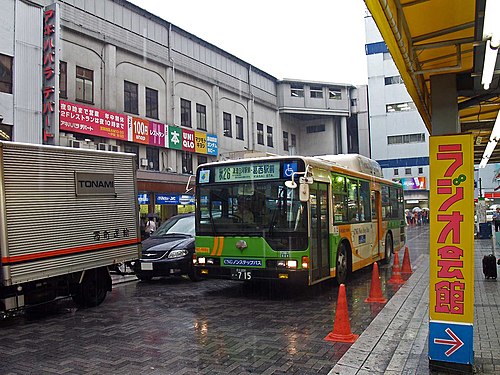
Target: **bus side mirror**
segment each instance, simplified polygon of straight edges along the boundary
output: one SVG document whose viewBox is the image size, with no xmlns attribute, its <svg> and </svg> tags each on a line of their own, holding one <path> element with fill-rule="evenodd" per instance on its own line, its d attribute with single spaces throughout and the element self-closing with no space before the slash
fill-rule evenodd
<svg viewBox="0 0 500 375">
<path fill-rule="evenodd" d="M 299 200 L 302 202 L 307 202 L 309 199 L 309 184 L 305 183 L 301 183 L 299 186 Z"/>
</svg>

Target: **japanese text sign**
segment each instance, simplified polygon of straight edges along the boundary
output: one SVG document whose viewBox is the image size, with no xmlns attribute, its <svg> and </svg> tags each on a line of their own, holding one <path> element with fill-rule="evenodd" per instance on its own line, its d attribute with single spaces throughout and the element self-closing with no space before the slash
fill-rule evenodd
<svg viewBox="0 0 500 375">
<path fill-rule="evenodd" d="M 465 323 L 473 324 L 474 294 L 474 210 L 473 137 L 470 133 L 461 135 L 437 136 L 430 137 L 430 179 L 431 183 L 430 200 L 430 268 L 429 314 L 431 320 Z"/>
</svg>

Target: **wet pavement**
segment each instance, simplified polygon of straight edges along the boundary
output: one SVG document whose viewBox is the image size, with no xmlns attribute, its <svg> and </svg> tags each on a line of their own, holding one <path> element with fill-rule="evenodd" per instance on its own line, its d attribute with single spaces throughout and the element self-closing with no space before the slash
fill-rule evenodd
<svg viewBox="0 0 500 375">
<path fill-rule="evenodd" d="M 0 322 L 1 374 L 259 374 L 327 374 L 352 345 L 323 340 L 332 331 L 338 290 L 338 286 L 331 281 L 309 288 L 290 288 L 264 284 L 253 287 L 238 282 L 222 280 L 210 280 L 194 283 L 185 278 L 169 278 L 146 283 L 136 281 L 117 284 L 102 305 L 92 309 L 78 310 L 68 299 L 53 307 L 50 313 Z M 370 304 L 364 302 L 370 291 L 371 268 L 354 273 L 346 289 L 352 333 L 361 334 L 383 308 L 384 304 Z M 412 262 L 417 262 L 421 252 L 428 253 L 428 227 L 415 227 L 408 230 L 408 243 Z M 383 295 L 390 299 L 401 287 L 385 283 L 390 276 L 390 267 L 379 265 Z"/>
</svg>

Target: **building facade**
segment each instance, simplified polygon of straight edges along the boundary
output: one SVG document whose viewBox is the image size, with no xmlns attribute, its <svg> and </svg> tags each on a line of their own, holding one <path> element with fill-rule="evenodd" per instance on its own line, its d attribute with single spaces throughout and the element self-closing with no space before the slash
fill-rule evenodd
<svg viewBox="0 0 500 375">
<path fill-rule="evenodd" d="M 210 161 L 246 156 L 250 154 L 309 155 L 347 153 L 357 153 L 370 156 L 366 86 L 278 79 L 190 33 L 124 0 L 44 1 L 2 0 L 2 20 L 6 26 L 0 30 L 0 67 L 3 71 L 0 89 L 0 136 L 6 140 L 136 153 L 139 197 L 142 216 L 154 213 L 163 220 L 179 212 L 192 209 L 193 201 L 188 185 L 197 165 Z"/>
<path fill-rule="evenodd" d="M 405 207 L 409 209 L 416 207 L 429 208 L 429 157 L 428 144 L 429 134 L 410 96 L 372 17 L 366 15 L 365 20 L 367 65 L 368 69 L 368 93 L 371 139 L 371 157 L 380 163 L 385 178 L 402 182 L 404 189 Z"/>
</svg>

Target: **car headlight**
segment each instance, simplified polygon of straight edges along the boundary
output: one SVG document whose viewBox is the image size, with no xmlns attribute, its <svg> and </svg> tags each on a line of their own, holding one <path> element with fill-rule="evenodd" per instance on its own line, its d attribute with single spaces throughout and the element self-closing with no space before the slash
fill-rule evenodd
<svg viewBox="0 0 500 375">
<path fill-rule="evenodd" d="M 173 258 L 177 258 L 185 256 L 188 254 L 188 251 L 184 249 L 180 250 L 174 250 L 170 251 L 169 255 L 168 256 L 169 259 Z"/>
</svg>

